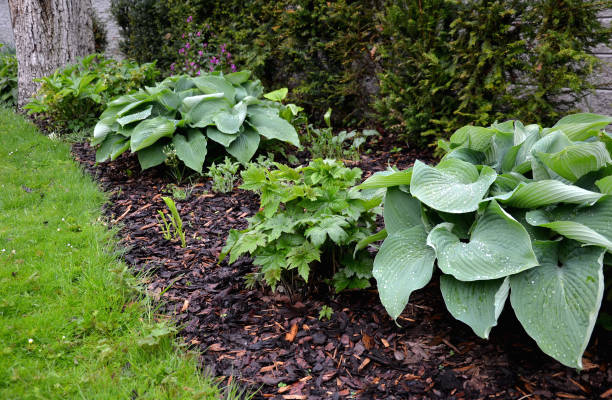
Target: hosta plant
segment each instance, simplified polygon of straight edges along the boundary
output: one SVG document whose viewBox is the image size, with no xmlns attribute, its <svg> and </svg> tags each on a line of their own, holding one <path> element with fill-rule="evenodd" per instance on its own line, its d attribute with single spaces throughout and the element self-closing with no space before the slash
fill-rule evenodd
<svg viewBox="0 0 612 400">
<path fill-rule="evenodd" d="M 254 164 L 242 173 L 243 183 L 241 188 L 259 193 L 261 205 L 260 211 L 249 220 L 249 227 L 243 231 L 231 230 L 220 257 L 221 261 L 230 253 L 230 264 L 243 254 L 248 253 L 254 258 L 254 264 L 262 267 L 258 274 L 269 285 L 275 288 L 280 281 L 287 282 L 298 276 L 308 283 L 309 278 L 322 279 L 331 278 L 336 291 L 368 287 L 373 261 L 366 250 L 355 251 L 355 245 L 372 233 L 376 214 L 375 210 L 382 198 L 368 198 L 350 187 L 362 176 L 358 168 L 347 168 L 342 163 L 332 160 L 316 159 L 307 166 L 294 169 L 275 162 L 276 168 L 270 169 Z"/>
<path fill-rule="evenodd" d="M 550 128 L 510 121 L 486 127 L 466 126 L 455 132 L 448 143 L 440 143 L 448 152 L 437 166 L 429 166 L 417 160 L 410 170 L 379 173 L 364 182 L 360 188 L 387 188 L 384 200 L 385 239 L 376 256 L 373 270 L 381 301 L 392 318 L 396 319 L 405 307 L 412 292 L 425 286 L 431 279 L 436 263 L 441 272 L 440 289 L 449 312 L 456 318 L 469 325 L 478 336 L 486 339 L 508 300 L 522 326 L 544 352 L 567 366 L 581 368 L 583 354 L 595 324 L 604 292 L 604 253 L 612 251 L 612 168 L 610 155 L 612 137 L 602 129 L 612 122 L 612 118 L 591 114 L 577 114 L 563 118 Z"/>
<path fill-rule="evenodd" d="M 193 77 L 182 75 L 172 76 L 152 87 L 148 87 L 136 93 L 119 97 L 109 103 L 94 130 L 92 143 L 99 146 L 96 155 L 97 162 L 115 159 L 128 149 L 137 155 L 142 168 L 146 169 L 163 163 L 168 155 L 168 148 L 172 148 L 180 160 L 189 168 L 200 173 L 211 143 L 243 163 L 248 162 L 256 152 L 262 139 L 275 139 L 300 146 L 296 130 L 289 122 L 298 110 L 294 105 L 283 106 L 280 102 L 265 99 L 260 81 L 252 79 L 250 71 L 241 71 L 224 75 L 219 72 Z M 222 155 L 212 153 L 216 158 Z"/>
</svg>

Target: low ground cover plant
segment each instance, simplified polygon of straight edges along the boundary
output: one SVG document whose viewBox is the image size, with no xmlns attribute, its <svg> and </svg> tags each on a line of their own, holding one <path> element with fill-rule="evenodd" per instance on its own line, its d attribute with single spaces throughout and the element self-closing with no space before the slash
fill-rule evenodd
<svg viewBox="0 0 612 400">
<path fill-rule="evenodd" d="M 364 182 L 360 188 L 386 188 L 384 207 L 386 237 L 375 258 L 373 272 L 382 302 L 392 318 L 397 319 L 407 303 L 412 292 L 425 286 L 431 279 L 436 261 L 441 272 L 440 289 L 449 312 L 456 318 L 469 325 L 477 335 L 487 339 L 508 299 L 520 323 L 543 351 L 567 366 L 582 369 L 582 356 L 594 327 L 604 292 L 603 267 L 610 262 L 604 255 L 612 250 L 612 184 L 612 136 L 603 130 L 612 118 L 593 114 L 577 114 L 562 118 L 551 129 L 510 120 L 485 127 L 467 126 L 456 131 L 447 142 L 439 143 L 448 152 L 437 166 L 429 166 L 419 161 L 409 170 L 378 173 Z"/>
<path fill-rule="evenodd" d="M 212 191 L 219 193 L 227 193 L 232 191 L 234 186 L 240 164 L 232 161 L 229 157 L 225 157 L 224 162 L 217 164 L 213 162 L 205 175 L 212 179 Z"/>
<path fill-rule="evenodd" d="M 380 198 L 369 199 L 350 187 L 362 176 L 359 168 L 347 168 L 340 161 L 316 159 L 307 166 L 294 168 L 278 163 L 271 169 L 252 163 L 242 174 L 243 183 L 239 188 L 257 192 L 260 196 L 261 210 L 249 220 L 249 227 L 243 231 L 231 230 L 220 257 L 222 261 L 228 254 L 230 264 L 241 255 L 247 253 L 254 257 L 254 264 L 262 267 L 254 279 L 261 279 L 274 289 L 281 282 L 290 284 L 300 278 L 307 283 L 311 279 L 330 279 L 336 291 L 368 287 L 373 261 L 366 250 L 355 251 L 355 244 L 372 233 L 376 216 L 375 209 L 380 203 Z"/>
<path fill-rule="evenodd" d="M 154 83 L 159 73 L 154 63 L 138 64 L 129 60 L 117 61 L 107 58 L 99 54 L 91 54 L 78 62 L 55 71 L 53 75 L 36 80 L 42 84 L 37 93 L 24 108 L 28 110 L 28 114 L 32 114 L 45 119 L 52 129 L 72 131 L 93 126 L 107 103 L 113 98 L 121 94 L 128 93 Z"/>
<path fill-rule="evenodd" d="M 5 50 L 4 46 L 0 43 L 0 105 L 11 107 L 17 106 L 17 60 L 14 51 Z"/>
<path fill-rule="evenodd" d="M 327 128 L 316 128 L 309 124 L 306 127 L 306 135 L 304 140 L 307 148 L 310 153 L 312 158 L 328 158 L 340 160 L 351 160 L 356 161 L 359 159 L 361 147 L 365 142 L 367 137 L 379 135 L 380 134 L 375 130 L 351 131 L 343 130 L 334 134 L 332 127 L 331 118 L 332 111 L 330 107 L 324 115 L 324 120 Z"/>
<path fill-rule="evenodd" d="M 137 154 L 141 167 L 145 169 L 161 164 L 168 158 L 169 151 L 173 153 L 189 168 L 200 173 L 207 155 L 212 159 L 221 157 L 225 151 L 242 163 L 248 162 L 256 152 L 262 139 L 277 140 L 300 147 L 297 132 L 290 122 L 297 112 L 298 107 L 266 99 L 260 81 L 251 77 L 250 70 L 226 74 L 215 72 L 195 77 L 184 75 L 171 76 L 153 87 L 148 87 L 136 93 L 119 97 L 109 103 L 94 130 L 92 144 L 100 145 L 96 153 L 96 161 L 115 160 L 119 155 L 128 150 Z"/>
</svg>

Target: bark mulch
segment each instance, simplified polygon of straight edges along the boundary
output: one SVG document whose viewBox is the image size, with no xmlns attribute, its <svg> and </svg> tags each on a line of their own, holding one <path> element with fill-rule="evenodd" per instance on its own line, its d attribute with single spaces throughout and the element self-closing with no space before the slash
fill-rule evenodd
<svg viewBox="0 0 612 400">
<path fill-rule="evenodd" d="M 202 363 L 210 372 L 227 380 L 234 379 L 258 391 L 255 398 L 294 399 L 334 399 L 345 398 L 378 399 L 430 398 L 459 399 L 495 398 L 504 399 L 589 399 L 612 398 L 612 335 L 599 327 L 594 332 L 584 360 L 585 370 L 579 372 L 565 367 L 543 354 L 524 331 L 507 306 L 489 341 L 481 340 L 465 325 L 455 320 L 446 310 L 435 279 L 425 288 L 413 294 L 409 305 L 396 324 L 386 315 L 375 289 L 337 294 L 322 290 L 289 294 L 258 287 L 246 289 L 243 277 L 255 268 L 245 256 L 232 265 L 216 262 L 230 228 L 243 229 L 248 225 L 245 219 L 259 209 L 258 197 L 239 188 L 228 194 L 212 194 L 209 180 L 203 179 L 195 185 L 188 199 L 176 202 L 187 233 L 187 248 L 162 239 L 155 215 L 166 207 L 161 199 L 171 181 L 161 168 L 141 172 L 136 157 L 124 155 L 114 162 L 95 165 L 94 150 L 84 143 L 73 146 L 74 156 L 111 196 L 106 213 L 112 224 L 120 224 L 121 243 L 128 249 L 124 256 L 135 272 L 149 272 L 148 290 L 165 304 L 160 309 L 178 321 L 185 341 L 202 351 Z M 392 154 L 383 142 L 377 152 L 363 156 L 357 165 L 364 170 L 364 176 L 386 168 L 388 163 L 406 167 L 423 154 L 408 150 Z M 333 314 L 330 320 L 318 320 L 322 305 L 332 307 Z"/>
</svg>

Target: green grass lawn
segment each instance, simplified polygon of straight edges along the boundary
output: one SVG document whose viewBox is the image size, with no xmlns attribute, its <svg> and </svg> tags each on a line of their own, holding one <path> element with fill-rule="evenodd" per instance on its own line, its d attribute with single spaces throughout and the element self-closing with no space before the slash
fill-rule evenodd
<svg viewBox="0 0 612 400">
<path fill-rule="evenodd" d="M 197 357 L 176 346 L 173 327 L 155 320 L 149 301 L 122 262 L 118 260 L 115 239 L 104 223 L 100 209 L 106 199 L 91 179 L 85 176 L 71 158 L 68 144 L 49 140 L 21 117 L 8 110 L 0 109 L 0 399 L 152 399 L 219 398 L 220 390 L 197 369 Z"/>
</svg>

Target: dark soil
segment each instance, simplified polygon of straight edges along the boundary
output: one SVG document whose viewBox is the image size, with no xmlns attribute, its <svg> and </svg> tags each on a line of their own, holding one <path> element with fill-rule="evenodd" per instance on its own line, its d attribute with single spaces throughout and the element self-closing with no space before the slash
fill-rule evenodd
<svg viewBox="0 0 612 400">
<path fill-rule="evenodd" d="M 216 376 L 237 380 L 258 392 L 256 398 L 294 399 L 343 398 L 386 399 L 424 398 L 465 399 L 490 398 L 517 399 L 579 399 L 612 398 L 611 334 L 597 327 L 585 355 L 585 369 L 581 373 L 565 367 L 541 352 L 524 331 L 507 306 L 489 341 L 481 340 L 465 325 L 455 320 L 446 310 L 435 279 L 425 288 L 413 294 L 410 303 L 396 325 L 387 315 L 379 301 L 376 289 L 336 294 L 323 291 L 312 295 L 297 293 L 291 298 L 284 293 L 260 287 L 245 289 L 244 275 L 255 270 L 249 258 L 243 257 L 233 264 L 216 262 L 230 228 L 243 229 L 248 225 L 245 219 L 259 209 L 258 197 L 239 188 L 228 194 L 212 194 L 209 181 L 201 178 L 186 201 L 176 201 L 187 232 L 187 248 L 162 238 L 156 219 L 157 211 L 165 209 L 161 196 L 172 181 L 161 168 L 141 172 L 136 157 L 124 155 L 111 164 L 94 165 L 94 151 L 86 144 L 78 144 L 72 149 L 76 158 L 111 196 L 106 213 L 112 224 L 119 224 L 122 244 L 128 249 L 124 256 L 135 272 L 151 272 L 148 288 L 151 294 L 165 303 L 161 309 L 179 322 L 185 341 L 202 351 L 202 364 Z M 416 158 L 431 158 L 410 149 L 390 154 L 391 144 L 382 143 L 372 155 L 364 155 L 358 164 L 366 177 L 392 163 L 407 168 Z M 320 321 L 318 316 L 323 304 L 333 308 L 332 319 Z"/>
</svg>

